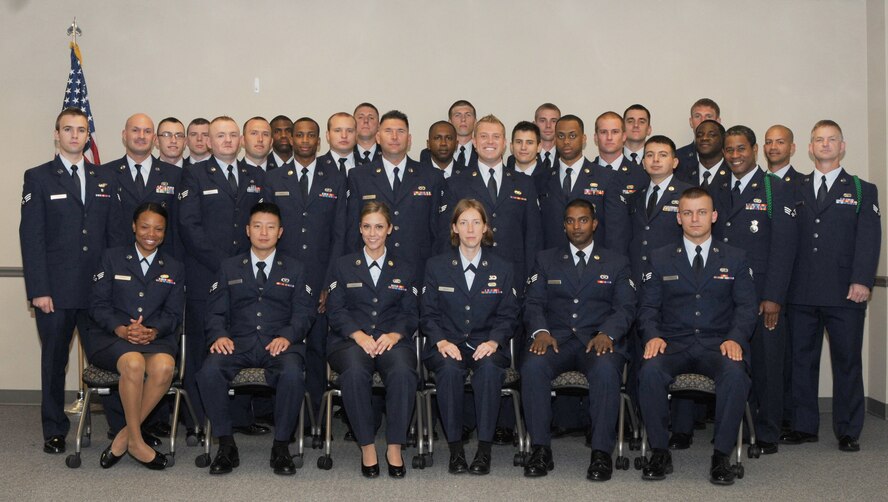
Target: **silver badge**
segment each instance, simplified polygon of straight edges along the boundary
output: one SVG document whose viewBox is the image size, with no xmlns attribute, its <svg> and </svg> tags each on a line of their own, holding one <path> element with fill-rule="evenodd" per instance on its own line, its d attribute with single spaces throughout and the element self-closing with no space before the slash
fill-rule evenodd
<svg viewBox="0 0 888 502">
<path fill-rule="evenodd" d="M 758 221 L 756 220 L 751 220 L 750 225 L 750 231 L 753 233 L 757 233 L 759 229 L 758 226 Z"/>
</svg>

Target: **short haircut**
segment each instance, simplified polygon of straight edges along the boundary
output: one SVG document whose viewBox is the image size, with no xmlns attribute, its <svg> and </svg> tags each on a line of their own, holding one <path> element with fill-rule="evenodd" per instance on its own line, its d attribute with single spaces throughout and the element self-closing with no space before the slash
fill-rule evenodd
<svg viewBox="0 0 888 502">
<path fill-rule="evenodd" d="M 565 121 L 574 121 L 578 123 L 581 131 L 584 133 L 584 123 L 581 118 L 577 116 L 572 114 L 568 114 L 561 117 L 558 121 L 558 123 Z"/>
<path fill-rule="evenodd" d="M 296 125 L 300 123 L 309 122 L 313 124 L 318 135 L 320 132 L 319 124 L 313 119 L 309 117 L 301 117 L 294 121 L 291 130 L 295 132 Z"/>
<path fill-rule="evenodd" d="M 726 131 L 723 125 L 719 122 L 715 120 L 709 119 L 702 121 L 697 127 L 698 130 L 702 125 L 709 123 L 716 125 L 718 130 L 719 130 L 721 136 L 724 137 L 726 132 Z M 695 132 L 696 134 L 696 130 L 695 128 Z"/>
<path fill-rule="evenodd" d="M 451 219 L 450 234 L 450 241 L 452 246 L 455 247 L 459 245 L 459 236 L 453 230 L 459 219 L 462 214 L 471 209 L 477 210 L 481 216 L 482 223 L 488 227 L 482 235 L 481 244 L 484 246 L 491 246 L 494 241 L 493 233 L 489 226 L 487 214 L 483 204 L 475 199 L 461 199 L 454 208 L 453 215 Z"/>
<path fill-rule="evenodd" d="M 729 128 L 725 133 L 725 137 L 732 136 L 744 136 L 747 140 L 751 146 L 756 145 L 756 138 L 755 134 L 752 129 L 746 126 L 742 125 L 736 125 Z"/>
<path fill-rule="evenodd" d="M 529 121 L 519 121 L 514 127 L 512 131 L 512 138 L 514 141 L 515 134 L 522 131 L 527 132 L 532 132 L 535 136 L 538 143 L 541 138 L 540 128 L 534 123 Z"/>
<path fill-rule="evenodd" d="M 713 100 L 709 98 L 701 98 L 694 102 L 694 103 L 690 109 L 690 114 L 693 115 L 694 108 L 701 107 L 706 107 L 714 109 L 716 113 L 716 117 L 720 117 L 720 108 L 718 104 Z"/>
<path fill-rule="evenodd" d="M 228 121 L 232 122 L 236 124 L 236 122 L 232 117 L 225 115 L 220 115 L 211 120 L 209 123 L 210 126 L 218 122 Z"/>
<path fill-rule="evenodd" d="M 168 222 L 168 213 L 166 209 L 160 204 L 156 202 L 145 202 L 136 207 L 133 216 L 133 223 L 136 223 L 139 217 L 142 213 L 149 212 L 155 213 L 163 217 L 165 221 L 165 223 Z"/>
<path fill-rule="evenodd" d="M 243 125 L 243 134 L 246 134 L 246 128 L 248 123 L 255 120 L 262 121 L 268 123 L 270 127 L 270 124 L 264 117 L 260 116 L 255 116 L 245 121 Z"/>
<path fill-rule="evenodd" d="M 841 128 L 838 123 L 832 120 L 828 119 L 822 119 L 815 123 L 815 124 L 811 131 L 811 139 L 813 140 L 814 130 L 815 132 L 818 128 L 825 127 L 834 127 L 839 131 L 840 137 L 843 141 L 843 133 Z"/>
<path fill-rule="evenodd" d="M 474 131 L 476 134 L 478 130 L 478 126 L 485 123 L 499 125 L 502 129 L 505 135 L 505 127 L 502 121 L 493 114 L 489 114 L 477 120 Z"/>
<path fill-rule="evenodd" d="M 617 113 L 613 111 L 608 111 L 601 114 L 596 118 L 595 123 L 595 129 L 597 133 L 597 131 L 599 122 L 606 118 L 613 118 L 619 120 L 621 125 L 621 129 L 625 132 L 625 125 L 623 121 L 623 117 Z"/>
<path fill-rule="evenodd" d="M 209 125 L 210 123 L 207 119 L 202 117 L 198 117 L 190 121 L 187 127 L 187 131 L 188 129 L 189 131 L 192 126 L 203 125 Z"/>
<path fill-rule="evenodd" d="M 359 221 L 363 220 L 364 217 L 375 212 L 381 214 L 390 226 L 392 222 L 391 211 L 389 208 L 384 202 L 371 200 L 365 203 L 361 209 Z"/>
<path fill-rule="evenodd" d="M 283 120 L 287 122 L 292 123 L 292 121 L 288 116 L 284 115 L 278 115 L 271 119 L 270 123 L 273 122 L 280 121 L 278 120 Z"/>
<path fill-rule="evenodd" d="M 589 210 L 593 220 L 597 219 L 594 205 L 591 201 L 581 198 L 577 198 L 570 201 L 565 208 L 564 213 L 564 218 L 567 218 L 567 213 L 570 208 L 577 207 L 585 208 Z"/>
<path fill-rule="evenodd" d="M 475 107 L 468 101 L 463 99 L 455 101 L 449 108 L 448 111 L 448 117 L 449 119 L 452 115 L 454 108 L 462 106 L 466 106 L 471 108 L 473 114 L 477 115 Z"/>
<path fill-rule="evenodd" d="M 644 145 L 645 149 L 650 144 L 660 144 L 669 146 L 670 149 L 673 156 L 675 156 L 676 150 L 676 146 L 673 140 L 668 137 L 664 135 L 654 135 L 647 139 Z"/>
<path fill-rule="evenodd" d="M 432 136 L 432 132 L 434 128 L 440 125 L 445 125 L 447 126 L 454 131 L 455 136 L 456 132 L 455 128 L 452 123 L 449 122 L 444 120 L 438 120 L 440 121 L 435 122 L 429 127 L 428 136 L 430 137 Z"/>
<path fill-rule="evenodd" d="M 788 134 L 790 142 L 794 142 L 794 134 L 792 130 L 786 126 L 781 124 L 775 124 L 768 129 L 777 128 L 784 130 Z"/>
<path fill-rule="evenodd" d="M 81 117 L 87 121 L 87 126 L 89 123 L 89 119 L 85 112 L 84 112 L 79 108 L 74 107 L 70 107 L 62 110 L 58 115 L 55 124 L 55 130 L 59 132 L 60 126 L 60 122 L 63 116 L 74 116 Z"/>
<path fill-rule="evenodd" d="M 331 127 L 332 120 L 338 117 L 349 118 L 356 123 L 356 121 L 353 115 L 346 112 L 337 112 L 330 116 L 327 121 L 326 126 L 328 132 Z"/>
<path fill-rule="evenodd" d="M 561 111 L 554 103 L 546 102 L 537 107 L 534 113 L 534 120 L 538 116 L 541 111 L 548 110 L 554 111 L 561 115 Z"/>
<path fill-rule="evenodd" d="M 409 123 L 407 115 L 402 112 L 398 110 L 391 110 L 382 115 L 379 121 L 380 125 L 381 123 L 387 120 L 399 120 L 403 121 L 409 130 Z"/>
<path fill-rule="evenodd" d="M 624 121 L 629 111 L 636 110 L 643 111 L 646 115 L 649 123 L 651 119 L 651 114 L 648 108 L 640 104 L 635 103 L 627 107 L 623 114 Z"/>
<path fill-rule="evenodd" d="M 680 195 L 680 200 L 685 199 L 696 199 L 704 197 L 708 198 L 713 206 L 714 207 L 713 197 L 705 188 L 699 187 L 694 186 L 687 189 Z"/>
<path fill-rule="evenodd" d="M 180 120 L 174 117 L 167 117 L 160 121 L 157 128 L 158 128 L 158 131 L 162 125 L 167 123 L 183 125 L 184 128 L 184 126 Z"/>
<path fill-rule="evenodd" d="M 252 206 L 250 210 L 250 217 L 258 213 L 265 213 L 272 214 L 276 216 L 280 222 L 281 220 L 281 214 L 279 206 L 277 204 L 269 202 L 259 202 Z"/>
<path fill-rule="evenodd" d="M 355 107 L 353 114 L 356 114 L 358 109 L 365 107 L 371 108 L 375 112 L 377 116 L 379 116 L 379 112 L 376 106 L 368 102 L 362 102 Z"/>
</svg>

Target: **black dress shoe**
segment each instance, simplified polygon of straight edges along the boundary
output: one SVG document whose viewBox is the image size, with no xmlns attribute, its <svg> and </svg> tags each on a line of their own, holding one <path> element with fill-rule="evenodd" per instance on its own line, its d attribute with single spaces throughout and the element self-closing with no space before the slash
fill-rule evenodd
<svg viewBox="0 0 888 502">
<path fill-rule="evenodd" d="M 672 473 L 673 468 L 670 450 L 660 450 L 658 449 L 653 451 L 652 455 L 647 465 L 642 469 L 642 478 L 645 480 L 663 480 L 667 474 Z"/>
<path fill-rule="evenodd" d="M 860 451 L 860 446 L 857 439 L 847 435 L 840 437 L 839 444 L 839 450 L 847 452 L 856 452 Z"/>
<path fill-rule="evenodd" d="M 693 441 L 693 436 L 689 434 L 683 433 L 674 433 L 670 436 L 668 445 L 669 449 L 676 450 L 681 450 L 688 449 L 691 445 Z"/>
<path fill-rule="evenodd" d="M 246 426 L 237 426 L 232 428 L 233 432 L 241 433 L 245 435 L 252 436 L 256 436 L 268 434 L 271 430 L 267 427 L 263 426 L 256 423 L 251 424 Z"/>
<path fill-rule="evenodd" d="M 161 422 L 157 422 L 144 427 L 143 430 L 148 433 L 152 435 L 163 437 L 169 437 L 171 433 L 171 427 L 169 424 Z"/>
<path fill-rule="evenodd" d="M 515 437 L 515 433 L 512 429 L 504 427 L 496 427 L 492 442 L 497 445 L 509 445 L 513 443 Z"/>
<path fill-rule="evenodd" d="M 713 484 L 722 485 L 733 485 L 736 475 L 731 466 L 729 457 L 721 454 L 712 454 L 710 474 L 710 480 Z"/>
<path fill-rule="evenodd" d="M 65 440 L 64 436 L 57 435 L 51 437 L 44 442 L 43 451 L 50 454 L 60 454 L 65 452 L 66 448 Z"/>
<path fill-rule="evenodd" d="M 380 472 L 378 463 L 370 466 L 365 466 L 362 462 L 361 467 L 361 472 L 364 477 L 369 478 L 374 478 L 378 477 Z"/>
<path fill-rule="evenodd" d="M 453 452 L 451 453 L 448 466 L 448 472 L 452 474 L 461 474 L 466 473 L 468 469 L 468 465 L 464 450 L 455 453 Z"/>
<path fill-rule="evenodd" d="M 782 444 L 795 445 L 811 442 L 818 442 L 818 435 L 799 431 L 791 431 L 781 435 L 778 441 Z"/>
<path fill-rule="evenodd" d="M 403 458 L 401 458 L 401 466 L 394 466 L 389 463 L 386 457 L 387 467 L 389 477 L 400 479 L 405 477 L 406 473 L 406 466 L 403 461 Z"/>
<path fill-rule="evenodd" d="M 113 466 L 119 462 L 123 455 L 117 456 L 112 453 L 112 446 L 111 444 L 104 450 L 100 456 L 100 465 L 103 469 L 107 469 Z"/>
<path fill-rule="evenodd" d="M 773 443 L 762 441 L 757 441 L 756 444 L 761 450 L 761 453 L 766 455 L 775 454 L 778 452 L 778 443 Z"/>
<path fill-rule="evenodd" d="M 285 450 L 279 451 L 272 450 L 270 461 L 270 465 L 273 469 L 275 474 L 280 475 L 294 475 L 296 471 L 296 467 L 289 452 Z"/>
<path fill-rule="evenodd" d="M 128 453 L 132 458 L 145 467 L 151 470 L 161 470 L 165 469 L 168 460 L 165 455 L 155 451 L 155 454 L 152 460 L 145 462 L 138 459 L 129 452 Z"/>
<path fill-rule="evenodd" d="M 352 430 L 350 429 L 345 433 L 344 437 L 344 441 L 354 442 L 357 440 L 356 439 Z"/>
<path fill-rule="evenodd" d="M 476 454 L 469 468 L 469 473 L 476 475 L 485 475 L 490 473 L 491 458 L 489 453 L 486 453 L 479 450 Z"/>
<path fill-rule="evenodd" d="M 162 444 L 160 439 L 147 431 L 148 430 L 142 430 L 142 435 L 144 442 L 153 448 L 157 448 Z"/>
<path fill-rule="evenodd" d="M 606 481 L 611 479 L 613 468 L 613 463 L 611 455 L 605 452 L 598 450 L 593 450 L 592 452 L 590 465 L 587 471 L 587 479 L 594 481 Z"/>
<path fill-rule="evenodd" d="M 210 474 L 217 475 L 230 473 L 234 468 L 239 466 L 239 454 L 237 446 L 227 445 L 221 445 L 210 467 Z"/>
<path fill-rule="evenodd" d="M 534 446 L 530 457 L 527 461 L 524 467 L 524 477 L 541 477 L 547 475 L 549 471 L 554 470 L 554 463 L 551 448 L 547 446 Z"/>
</svg>

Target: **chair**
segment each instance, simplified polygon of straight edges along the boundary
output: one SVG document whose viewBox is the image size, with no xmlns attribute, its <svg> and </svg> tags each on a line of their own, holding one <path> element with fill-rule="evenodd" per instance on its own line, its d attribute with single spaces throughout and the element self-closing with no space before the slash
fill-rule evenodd
<svg viewBox="0 0 888 502">
<path fill-rule="evenodd" d="M 228 396 L 233 397 L 236 393 L 245 392 L 265 392 L 275 390 L 267 382 L 264 368 L 244 368 L 239 371 L 229 383 Z M 313 432 L 316 426 L 308 392 L 306 392 L 300 409 L 298 423 L 295 431 L 297 447 L 297 452 L 293 457 L 293 462 L 298 469 L 304 465 L 304 424 L 306 407 L 308 407 L 309 419 Z M 204 453 L 195 458 L 195 465 L 200 468 L 204 468 L 210 465 L 212 460 L 211 451 L 211 424 L 208 416 L 206 422 L 206 437 Z"/>
<path fill-rule="evenodd" d="M 640 446 L 641 440 L 639 431 L 640 427 L 639 419 L 627 390 L 628 362 L 623 368 L 620 392 L 621 402 L 618 418 L 617 445 L 617 456 L 614 463 L 616 469 L 629 470 L 629 457 L 624 455 L 625 431 L 625 420 L 627 410 L 632 430 L 632 436 L 628 442 L 628 450 L 637 450 Z M 587 395 L 589 390 L 589 383 L 584 373 L 577 371 L 570 371 L 559 374 L 551 383 L 552 387 L 551 397 L 561 394 L 574 395 Z M 529 432 L 524 442 L 525 448 L 515 457 L 514 466 L 524 466 L 530 452 L 531 438 Z"/>
<path fill-rule="evenodd" d="M 334 464 L 331 454 L 332 439 L 333 397 L 342 397 L 338 373 L 332 370 L 328 363 L 327 368 L 327 389 L 322 397 L 322 406 L 313 432 L 318 431 L 312 447 L 320 447 L 321 424 L 324 424 L 323 429 L 324 438 L 322 444 L 325 453 L 317 459 L 317 467 L 322 470 L 330 470 Z M 424 453 L 422 441 L 417 441 L 416 437 L 422 426 L 421 390 L 417 388 L 417 397 L 414 412 L 413 424 L 409 433 L 407 446 L 412 446 L 418 443 L 420 454 Z M 372 387 L 374 391 L 384 391 L 385 387 L 380 372 L 374 372 L 372 376 Z M 419 387 L 422 386 L 421 360 L 419 354 L 420 341 L 418 336 L 414 333 L 415 346 L 417 357 L 417 371 L 420 376 Z"/>
<path fill-rule="evenodd" d="M 686 373 L 677 375 L 669 388 L 669 399 L 675 396 L 679 397 L 716 396 L 715 380 L 700 374 Z M 749 431 L 750 445 L 747 451 L 748 458 L 759 458 L 762 449 L 756 445 L 756 436 L 750 408 L 747 401 L 745 408 L 745 414 L 744 419 Z M 737 460 L 732 466 L 738 479 L 742 479 L 744 475 L 744 468 L 742 464 L 742 453 L 744 424 L 742 419 L 738 432 L 736 446 L 731 457 Z M 634 460 L 635 469 L 639 470 L 646 466 L 649 460 L 646 455 L 647 451 L 647 436 L 646 429 L 643 429 L 641 448 L 641 455 Z"/>
<path fill-rule="evenodd" d="M 82 380 L 86 389 L 81 417 L 77 429 L 75 437 L 75 452 L 66 457 L 66 465 L 70 468 L 78 468 L 81 464 L 81 455 L 82 447 L 88 447 L 91 443 L 91 399 L 93 395 L 108 395 L 118 389 L 120 375 L 115 371 L 105 370 L 90 364 L 83 371 Z M 196 423 L 195 413 L 188 394 L 183 387 L 183 379 L 185 367 L 185 333 L 180 329 L 180 344 L 179 359 L 177 367 L 174 371 L 174 377 L 167 395 L 174 395 L 174 401 L 170 438 L 170 449 L 167 455 L 167 467 L 172 467 L 175 463 L 175 456 L 176 438 L 181 405 L 183 398 L 192 420 Z M 196 437 L 194 443 L 189 440 L 188 446 L 197 446 Z"/>
<path fill-rule="evenodd" d="M 424 388 L 421 394 L 425 403 L 426 413 L 426 421 L 418 436 L 419 442 L 419 449 L 412 462 L 414 468 L 421 469 L 432 466 L 434 462 L 433 456 L 434 450 L 434 429 L 432 402 L 432 397 L 437 391 L 434 372 L 428 371 L 423 364 Z M 511 396 L 513 403 L 516 420 L 516 432 L 518 451 L 515 456 L 515 463 L 529 447 L 525 442 L 526 435 L 521 413 L 520 386 L 520 374 L 515 368 L 515 361 L 514 340 L 510 340 L 511 363 L 507 369 L 501 392 L 502 397 Z M 465 382 L 466 390 L 471 391 L 471 379 L 474 371 L 469 370 Z M 423 442 L 427 447 L 428 452 L 424 452 Z"/>
</svg>

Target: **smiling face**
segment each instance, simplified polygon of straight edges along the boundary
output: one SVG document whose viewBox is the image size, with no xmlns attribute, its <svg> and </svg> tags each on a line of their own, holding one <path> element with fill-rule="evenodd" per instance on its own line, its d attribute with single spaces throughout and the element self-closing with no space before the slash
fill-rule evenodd
<svg viewBox="0 0 888 502">
<path fill-rule="evenodd" d="M 184 125 L 178 122 L 167 121 L 162 123 L 158 128 L 155 143 L 161 155 L 161 159 L 179 160 L 184 154 L 186 136 Z"/>
<path fill-rule="evenodd" d="M 381 251 L 385 245 L 386 237 L 392 233 L 392 225 L 388 222 L 383 214 L 379 212 L 371 212 L 363 216 L 361 220 L 359 230 L 365 246 L 371 255 Z"/>
<path fill-rule="evenodd" d="M 162 244 L 165 235 L 166 219 L 161 215 L 151 211 L 143 211 L 138 217 L 132 226 L 135 237 L 135 242 L 138 249 L 142 256 L 147 256 L 151 254 Z"/>
<path fill-rule="evenodd" d="M 154 145 L 155 135 L 154 123 L 146 114 L 137 114 L 130 117 L 127 121 L 122 136 L 127 154 L 135 160 L 140 161 L 146 158 L 150 153 Z"/>
<path fill-rule="evenodd" d="M 781 126 L 773 126 L 766 132 L 764 145 L 763 149 L 768 162 L 769 168 L 779 169 L 788 164 L 789 164 L 791 156 L 795 153 L 796 146 L 793 140 L 791 131 L 785 127 Z"/>
<path fill-rule="evenodd" d="M 725 138 L 724 153 L 724 157 L 735 177 L 739 179 L 746 175 L 756 167 L 758 149 L 757 145 L 750 145 L 748 139 L 743 135 L 737 134 L 733 134 Z"/>
<path fill-rule="evenodd" d="M 492 167 L 502 162 L 502 158 L 505 151 L 506 143 L 505 128 L 500 124 L 488 122 L 481 122 L 475 127 L 474 140 L 474 145 L 478 155 L 479 162 Z"/>
<path fill-rule="evenodd" d="M 516 164 L 520 166 L 528 166 L 535 161 L 537 156 L 541 149 L 541 145 L 533 131 L 515 131 L 510 147 L 511 151 L 515 158 Z"/>
</svg>

